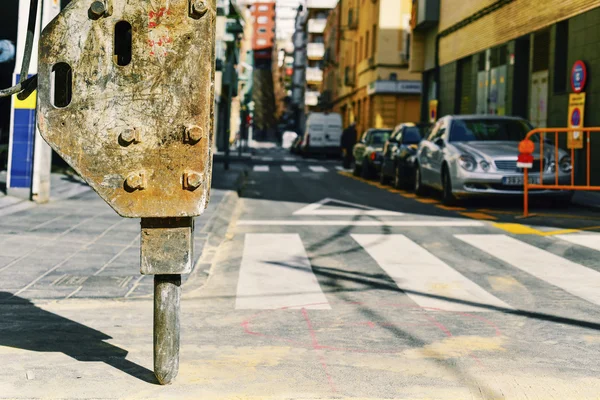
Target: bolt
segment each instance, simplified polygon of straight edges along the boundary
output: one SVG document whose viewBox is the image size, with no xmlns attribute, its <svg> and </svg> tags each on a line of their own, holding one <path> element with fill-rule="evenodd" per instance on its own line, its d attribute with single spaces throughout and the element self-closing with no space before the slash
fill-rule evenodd
<svg viewBox="0 0 600 400">
<path fill-rule="evenodd" d="M 191 0 L 191 14 L 194 16 L 199 18 L 203 16 L 208 10 L 207 6 L 206 5 L 205 0 Z"/>
<path fill-rule="evenodd" d="M 202 182 L 202 176 L 200 173 L 196 172 L 188 172 L 184 174 L 184 180 L 186 189 L 193 190 L 199 187 Z"/>
<path fill-rule="evenodd" d="M 88 14 L 90 18 L 95 20 L 100 18 L 105 15 L 106 9 L 105 5 L 103 1 L 94 1 L 90 6 Z"/>
<path fill-rule="evenodd" d="M 145 176 L 144 172 L 133 172 L 135 173 L 130 173 L 127 177 L 125 183 L 128 188 L 132 190 L 143 190 L 145 187 Z"/>
<path fill-rule="evenodd" d="M 203 131 L 201 127 L 195 125 L 190 127 L 186 128 L 186 136 L 188 141 L 195 143 L 199 141 L 202 137 L 202 135 Z"/>
<path fill-rule="evenodd" d="M 139 138 L 139 131 L 135 129 L 126 129 L 121 133 L 120 137 L 122 141 L 128 144 L 134 142 L 136 143 L 140 141 Z"/>
</svg>

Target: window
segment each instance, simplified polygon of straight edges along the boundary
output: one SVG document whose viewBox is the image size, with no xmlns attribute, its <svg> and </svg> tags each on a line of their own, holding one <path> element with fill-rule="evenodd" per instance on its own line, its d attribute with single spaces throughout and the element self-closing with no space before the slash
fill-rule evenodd
<svg viewBox="0 0 600 400">
<path fill-rule="evenodd" d="M 365 47 L 365 54 L 364 52 L 365 58 L 368 58 L 370 55 L 369 50 L 370 36 L 370 32 L 368 31 L 366 32 Z"/>
<path fill-rule="evenodd" d="M 567 91 L 568 71 L 568 28 L 568 20 L 564 20 L 556 24 L 555 50 L 554 59 L 553 89 L 554 93 L 563 93 Z"/>
<path fill-rule="evenodd" d="M 258 7 L 258 11 L 268 11 L 269 9 L 268 5 L 261 5 Z"/>
<path fill-rule="evenodd" d="M 450 137 L 450 142 L 487 141 L 522 141 L 531 128 L 528 123 L 523 120 L 483 119 L 474 119 L 462 120 L 458 119 L 453 121 Z"/>
<path fill-rule="evenodd" d="M 363 58 L 362 52 L 363 50 L 363 38 L 361 35 L 360 39 L 359 52 L 359 59 L 362 60 Z"/>
<path fill-rule="evenodd" d="M 424 128 L 415 126 L 413 127 L 406 127 L 404 130 L 401 141 L 404 144 L 418 144 L 422 139 L 424 132 Z"/>
<path fill-rule="evenodd" d="M 372 42 L 371 49 L 373 56 L 374 56 L 377 50 L 377 25 L 373 25 L 372 34 Z"/>
<path fill-rule="evenodd" d="M 267 31 L 267 29 L 265 28 L 259 28 L 258 31 L 260 33 L 266 33 Z"/>
<path fill-rule="evenodd" d="M 266 16 L 259 16 L 257 19 L 257 23 L 260 24 L 264 24 L 268 23 L 268 17 Z"/>
<path fill-rule="evenodd" d="M 367 143 L 370 145 L 383 145 L 388 139 L 391 133 L 391 130 L 372 130 L 374 131 L 370 131 L 370 135 L 369 135 Z"/>
<path fill-rule="evenodd" d="M 258 39 L 257 41 L 257 45 L 261 46 L 266 45 L 268 44 L 266 43 L 268 43 L 266 39 Z"/>
</svg>

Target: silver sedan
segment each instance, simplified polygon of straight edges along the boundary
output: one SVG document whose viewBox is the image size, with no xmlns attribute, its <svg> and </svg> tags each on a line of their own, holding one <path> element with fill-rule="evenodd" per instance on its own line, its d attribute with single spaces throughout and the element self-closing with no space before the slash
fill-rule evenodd
<svg viewBox="0 0 600 400">
<path fill-rule="evenodd" d="M 431 187 L 442 191 L 444 204 L 454 204 L 457 199 L 480 195 L 517 195 L 523 193 L 523 171 L 517 167 L 518 145 L 532 127 L 526 120 L 520 118 L 476 115 L 470 116 L 445 116 L 435 124 L 428 138 L 422 141 L 417 152 L 417 167 L 415 171 L 415 193 L 422 195 L 426 187 Z M 555 183 L 555 172 L 558 167 L 560 184 L 569 184 L 571 177 L 571 159 L 564 150 L 559 150 L 559 158 L 555 161 L 555 147 L 549 143 L 545 148 L 543 160 L 539 156 L 540 152 L 539 143 L 535 145 L 533 168 L 529 170 L 529 183 L 539 183 L 541 174 L 545 184 Z M 541 190 L 532 190 L 530 194 L 554 196 L 560 202 L 569 202 L 572 196 L 571 191 Z"/>
</svg>

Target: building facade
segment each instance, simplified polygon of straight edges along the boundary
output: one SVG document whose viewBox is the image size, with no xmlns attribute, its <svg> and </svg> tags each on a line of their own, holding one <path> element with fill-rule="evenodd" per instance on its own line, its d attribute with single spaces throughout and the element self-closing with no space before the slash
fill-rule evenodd
<svg viewBox="0 0 600 400">
<path fill-rule="evenodd" d="M 571 1 L 547 0 L 542 4 L 536 0 L 467 0 L 459 2 L 448 0 L 414 0 L 411 24 L 413 29 L 411 71 L 421 72 L 424 92 L 421 108 L 421 120 L 430 120 L 430 108 L 437 104 L 437 117 L 452 114 L 488 114 L 521 116 L 528 119 L 537 127 L 566 127 L 568 123 L 568 106 L 571 89 L 571 71 L 576 61 L 581 60 L 587 66 L 586 103 L 584 126 L 600 126 L 600 114 L 592 112 L 600 103 L 600 79 L 596 80 L 593 73 L 600 70 L 600 0 L 575 0 Z M 591 171 L 600 169 L 600 156 L 592 160 Z M 595 148 L 600 152 L 600 140 L 592 141 L 592 155 Z M 577 157 L 578 166 L 583 157 Z"/>
<path fill-rule="evenodd" d="M 356 121 L 359 134 L 371 127 L 392 127 L 402 122 L 413 122 L 419 119 L 421 84 L 421 76 L 417 73 L 409 71 L 408 64 L 410 57 L 410 26 L 411 0 L 340 0 L 338 4 L 339 20 L 329 22 L 339 24 L 336 53 L 327 55 L 326 65 L 336 65 L 336 73 L 341 83 L 332 98 L 331 105 L 333 110 L 342 114 L 344 126 Z M 328 81 L 327 85 L 335 85 Z"/>
</svg>

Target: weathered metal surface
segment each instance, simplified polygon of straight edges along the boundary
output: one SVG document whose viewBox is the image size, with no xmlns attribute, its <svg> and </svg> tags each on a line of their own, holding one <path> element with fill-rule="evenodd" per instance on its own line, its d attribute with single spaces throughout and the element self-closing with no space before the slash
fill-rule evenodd
<svg viewBox="0 0 600 400">
<path fill-rule="evenodd" d="M 212 163 L 211 155 L 214 84 L 214 42 L 216 11 L 214 0 L 167 0 L 107 1 L 74 0 L 44 29 L 40 41 L 38 107 L 38 122 L 42 137 L 121 215 L 127 217 L 189 217 L 201 214 L 208 203 Z M 65 108 L 55 107 L 52 102 L 52 69 L 59 62 L 68 63 L 72 70 L 72 100 Z M 124 66 L 117 65 L 124 60 L 114 55 L 115 43 L 128 40 L 127 35 L 115 38 L 115 24 L 124 20 L 131 24 L 131 62 Z"/>
<path fill-rule="evenodd" d="M 185 218 L 150 218 L 143 218 L 141 222 L 141 273 L 146 275 L 161 274 L 186 274 L 191 272 L 193 259 L 193 218 L 183 217 Z"/>
<path fill-rule="evenodd" d="M 177 376 L 179 365 L 180 331 L 180 314 L 179 314 L 181 290 L 181 275 L 155 275 L 154 280 L 154 371 L 157 378 L 161 384 L 168 384 Z"/>
</svg>

